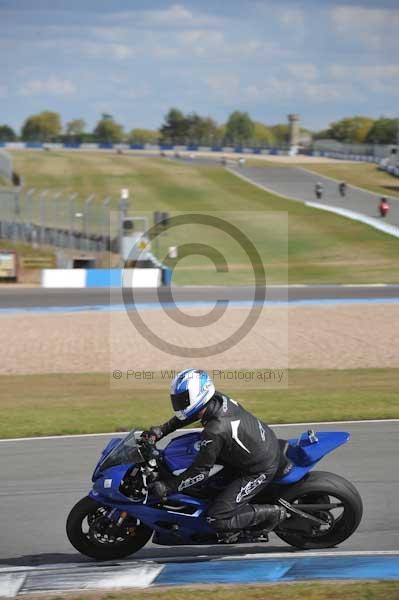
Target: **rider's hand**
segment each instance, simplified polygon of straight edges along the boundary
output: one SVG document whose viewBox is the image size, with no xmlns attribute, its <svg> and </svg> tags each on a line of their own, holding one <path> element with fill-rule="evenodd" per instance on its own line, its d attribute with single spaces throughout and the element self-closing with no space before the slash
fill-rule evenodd
<svg viewBox="0 0 399 600">
<path fill-rule="evenodd" d="M 161 500 L 162 501 L 166 501 L 167 495 L 167 486 L 163 481 L 159 480 L 150 485 L 150 491 L 153 495 L 158 496 Z"/>
<path fill-rule="evenodd" d="M 143 431 L 140 437 L 144 440 L 147 441 L 154 443 L 158 441 L 163 437 L 163 433 L 161 427 L 157 426 L 153 426 L 148 430 Z"/>
</svg>

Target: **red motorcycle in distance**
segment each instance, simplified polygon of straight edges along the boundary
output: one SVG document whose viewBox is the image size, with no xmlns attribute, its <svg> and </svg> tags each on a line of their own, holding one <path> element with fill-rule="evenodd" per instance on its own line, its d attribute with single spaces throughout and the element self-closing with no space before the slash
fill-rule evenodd
<svg viewBox="0 0 399 600">
<path fill-rule="evenodd" d="M 390 206 L 386 198 L 382 196 L 379 206 L 380 217 L 385 218 L 388 213 L 390 209 Z"/>
</svg>

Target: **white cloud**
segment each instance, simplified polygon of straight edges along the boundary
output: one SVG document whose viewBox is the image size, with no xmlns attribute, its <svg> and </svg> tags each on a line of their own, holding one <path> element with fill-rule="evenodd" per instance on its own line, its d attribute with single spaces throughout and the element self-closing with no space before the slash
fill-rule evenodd
<svg viewBox="0 0 399 600">
<path fill-rule="evenodd" d="M 151 95 L 151 91 L 148 85 L 144 84 L 145 85 L 140 85 L 130 86 L 126 91 L 124 95 L 125 97 L 130 99 L 133 100 L 139 100 L 147 97 Z"/>
<path fill-rule="evenodd" d="M 238 101 L 250 104 L 255 104 L 273 102 L 289 102 L 296 103 L 306 101 L 317 105 L 334 101 L 344 102 L 348 100 L 362 100 L 363 96 L 355 91 L 352 86 L 347 83 L 341 84 L 326 82 L 298 80 L 297 79 L 272 76 L 261 84 L 257 83 L 253 83 L 246 85 L 227 86 L 228 82 L 221 81 L 221 86 L 220 95 L 222 95 L 225 84 L 226 86 L 225 98 L 230 98 L 233 104 Z"/>
<path fill-rule="evenodd" d="M 340 5 L 333 8 L 330 13 L 333 27 L 336 32 L 342 36 L 351 40 L 358 39 L 369 48 L 375 48 L 388 49 L 389 46 L 399 46 L 399 40 L 398 34 L 399 24 L 399 8 L 390 9 L 388 8 L 372 8 L 357 6 L 348 6 Z"/>
<path fill-rule="evenodd" d="M 42 95 L 74 95 L 76 92 L 76 87 L 70 80 L 62 79 L 53 76 L 47 79 L 32 79 L 23 83 L 18 90 L 19 95 L 25 96 Z"/>
<path fill-rule="evenodd" d="M 134 10 L 118 12 L 103 17 L 103 21 L 111 23 L 120 23 L 134 27 L 141 28 L 167 27 L 171 29 L 207 27 L 217 26 L 217 24 L 221 22 L 220 18 L 214 16 L 192 11 L 182 4 L 175 3 L 166 8 L 155 10 Z"/>
<path fill-rule="evenodd" d="M 178 4 L 175 4 L 163 10 L 153 10 L 143 11 L 143 15 L 151 24 L 178 26 L 192 24 L 195 20 L 195 24 L 198 25 L 198 21 L 202 21 L 202 17 L 197 17 L 196 21 L 192 12 L 182 5 Z"/>
<path fill-rule="evenodd" d="M 350 90 L 347 89 L 347 86 L 339 86 L 326 82 L 311 83 L 307 82 L 303 84 L 303 85 L 300 91 L 305 98 L 310 101 L 316 103 L 329 103 L 333 101 L 345 101 L 350 94 Z"/>
<path fill-rule="evenodd" d="M 332 9 L 331 14 L 334 25 L 337 31 L 341 31 L 345 32 L 353 30 L 353 28 L 366 30 L 373 29 L 379 29 L 392 25 L 396 27 L 399 25 L 399 9 L 375 8 L 371 8 L 356 6 L 350 6 L 338 5 Z"/>
<path fill-rule="evenodd" d="M 380 79 L 391 79 L 399 77 L 399 64 L 387 64 L 375 65 L 377 64 L 367 65 L 351 66 L 338 64 L 334 64 L 329 67 L 329 73 L 331 77 L 338 80 L 341 79 L 348 79 L 371 83 L 373 80 Z"/>
<path fill-rule="evenodd" d="M 236 101 L 240 91 L 240 78 L 236 74 L 222 73 L 221 74 L 217 74 L 206 77 L 205 83 L 212 95 L 225 101 L 233 103 Z"/>
<path fill-rule="evenodd" d="M 278 17 L 280 22 L 285 26 L 291 28 L 303 28 L 305 20 L 303 11 L 299 8 L 295 7 L 288 7 L 281 9 L 278 13 Z"/>
<path fill-rule="evenodd" d="M 8 94 L 8 86 L 4 84 L 0 84 L 0 98 L 3 98 L 7 96 Z"/>
<path fill-rule="evenodd" d="M 307 80 L 311 81 L 318 78 L 318 70 L 316 66 L 312 63 L 291 63 L 286 66 L 287 71 L 289 72 L 292 77 L 303 80 Z"/>
<path fill-rule="evenodd" d="M 340 64 L 334 64 L 330 66 L 328 71 L 332 79 L 338 82 L 352 85 L 354 83 L 365 92 L 371 92 L 383 95 L 391 95 L 395 96 L 399 95 L 399 64 L 371 65 L 362 65 L 354 67 Z"/>
<path fill-rule="evenodd" d="M 123 44 L 109 44 L 107 49 L 115 59 L 120 60 L 125 60 L 129 58 L 135 54 L 135 50 L 127 45 Z"/>
</svg>

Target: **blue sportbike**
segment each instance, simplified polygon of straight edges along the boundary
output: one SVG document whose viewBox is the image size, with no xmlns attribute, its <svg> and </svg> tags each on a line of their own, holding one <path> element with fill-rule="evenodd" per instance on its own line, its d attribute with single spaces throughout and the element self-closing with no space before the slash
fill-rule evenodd
<svg viewBox="0 0 399 600">
<path fill-rule="evenodd" d="M 189 433 L 173 438 L 163 450 L 140 438 L 134 429 L 124 438 L 113 438 L 103 451 L 92 477 L 93 485 L 91 492 L 74 506 L 67 519 L 67 535 L 73 546 L 84 555 L 100 560 L 111 560 L 126 557 L 138 551 L 152 538 L 153 543 L 171 546 L 228 543 L 268 542 L 268 536 L 258 530 L 243 530 L 221 538 L 208 524 L 206 518 L 207 505 L 234 478 L 234 474 L 227 465 L 215 465 L 203 485 L 190 489 L 189 493 L 174 493 L 163 499 L 151 494 L 151 486 L 158 478 L 163 479 L 179 474 L 191 465 L 199 450 L 200 432 Z M 291 546 L 304 549 L 318 549 L 336 546 L 351 536 L 359 525 L 362 515 L 362 499 L 353 484 L 336 474 L 312 470 L 324 456 L 348 441 L 349 432 L 314 432 L 310 429 L 297 439 L 279 440 L 286 459 L 285 475 L 276 480 L 255 498 L 256 503 L 279 503 L 287 509 L 288 518 L 279 524 L 273 532 Z"/>
</svg>

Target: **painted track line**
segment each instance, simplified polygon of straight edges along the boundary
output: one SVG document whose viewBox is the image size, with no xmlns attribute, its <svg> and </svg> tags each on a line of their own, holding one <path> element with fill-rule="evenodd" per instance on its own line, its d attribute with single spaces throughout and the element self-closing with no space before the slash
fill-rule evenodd
<svg viewBox="0 0 399 600">
<path fill-rule="evenodd" d="M 377 218 L 353 211 L 353 210 L 335 206 L 333 205 L 329 205 L 316 202 L 305 202 L 306 206 L 341 216 L 352 220 L 356 222 L 362 223 L 384 233 L 399 239 L 399 228 L 395 225 L 388 223 L 384 223 L 377 219 Z"/>
<path fill-rule="evenodd" d="M 199 300 L 197 301 L 179 301 L 175 303 L 160 303 L 156 302 L 140 303 L 133 305 L 113 304 L 84 305 L 78 306 L 60 306 L 38 307 L 0 308 L 0 316 L 13 316 L 23 314 L 59 314 L 89 312 L 93 313 L 100 312 L 120 312 L 130 310 L 158 310 L 182 308 L 214 307 L 217 301 L 215 300 Z M 397 297 L 367 298 L 333 298 L 266 301 L 264 302 L 248 300 L 228 300 L 220 303 L 234 309 L 245 308 L 251 307 L 255 305 L 261 305 L 267 307 L 285 307 L 290 308 L 302 306 L 317 306 L 322 307 L 346 305 L 365 305 L 374 304 L 378 305 L 395 304 L 399 304 L 399 296 Z"/>
<path fill-rule="evenodd" d="M 256 555 L 224 556 L 173 557 L 162 561 L 147 560 L 106 562 L 102 563 L 84 563 L 72 565 L 57 564 L 38 567 L 13 567 L 0 569 L 0 595 L 14 597 L 20 594 L 44 593 L 89 590 L 105 590 L 123 588 L 146 588 L 150 586 L 164 586 L 195 585 L 232 583 L 243 584 L 321 580 L 399 580 L 399 551 L 327 552 L 293 552 L 287 553 L 264 553 Z"/>
<path fill-rule="evenodd" d="M 46 436 L 41 436 L 18 438 L 4 438 L 0 439 L 0 443 L 21 442 L 59 440 L 85 438 L 117 436 L 126 435 L 128 431 L 122 432 L 104 432 L 96 433 L 74 434 L 70 434 Z M 270 427 L 274 428 L 295 427 L 305 427 L 311 425 L 346 425 L 355 424 L 363 425 L 372 424 L 397 423 L 399 422 L 399 418 L 394 418 L 390 419 L 380 419 L 337 421 L 313 421 L 290 423 L 283 423 L 278 424 L 270 423 Z M 180 430 L 182 434 L 192 432 L 201 431 L 201 428 L 184 428 Z"/>
</svg>

